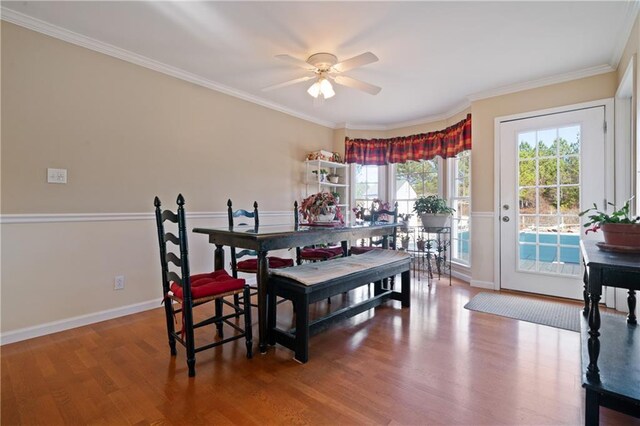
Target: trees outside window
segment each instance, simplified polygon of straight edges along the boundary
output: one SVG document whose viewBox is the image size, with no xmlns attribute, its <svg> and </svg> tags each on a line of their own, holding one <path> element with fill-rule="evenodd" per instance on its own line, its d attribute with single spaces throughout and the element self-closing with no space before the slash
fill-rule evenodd
<svg viewBox="0 0 640 426">
<path fill-rule="evenodd" d="M 413 213 L 413 204 L 416 199 L 421 196 L 440 194 L 440 168 L 438 158 L 433 160 L 421 161 L 416 162 L 412 161 L 402 164 L 395 165 L 395 190 L 396 194 L 395 198 L 398 204 L 400 214 Z M 413 218 L 415 222 L 416 215 L 414 213 Z"/>
</svg>

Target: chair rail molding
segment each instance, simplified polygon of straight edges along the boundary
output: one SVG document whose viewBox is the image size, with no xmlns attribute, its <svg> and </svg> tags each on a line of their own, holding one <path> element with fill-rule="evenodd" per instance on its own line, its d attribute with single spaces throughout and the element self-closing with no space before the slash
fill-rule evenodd
<svg viewBox="0 0 640 426">
<path fill-rule="evenodd" d="M 108 221 L 124 221 L 147 220 L 155 220 L 154 212 L 144 213 L 67 213 L 53 214 L 49 213 L 35 214 L 4 214 L 0 215 L 0 224 L 44 223 L 67 222 L 85 222 Z M 224 212 L 193 212 L 186 215 L 188 219 L 227 219 L 227 211 Z M 269 217 L 292 216 L 292 211 L 260 211 L 261 217 Z"/>
</svg>

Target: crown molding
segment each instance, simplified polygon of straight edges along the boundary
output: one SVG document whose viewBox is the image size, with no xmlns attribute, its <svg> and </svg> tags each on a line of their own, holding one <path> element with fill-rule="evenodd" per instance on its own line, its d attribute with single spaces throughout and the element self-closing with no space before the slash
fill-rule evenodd
<svg viewBox="0 0 640 426">
<path fill-rule="evenodd" d="M 1 19 L 28 29 L 101 53 L 216 91 L 240 99 L 322 126 L 336 130 L 338 129 L 380 131 L 387 131 L 445 120 L 466 109 L 475 101 L 555 84 L 615 71 L 614 67 L 607 64 L 550 77 L 501 87 L 472 94 L 465 100 L 447 112 L 418 119 L 387 125 L 362 125 L 346 123 L 336 123 L 316 118 L 296 111 L 242 91 L 232 88 L 183 70 L 68 30 L 4 7 L 0 6 Z M 640 10 L 640 2 L 634 0 L 628 4 L 629 15 L 633 17 L 626 22 L 615 51 L 611 63 L 617 66 L 624 50 L 627 40 L 635 22 L 635 18 Z"/>
<path fill-rule="evenodd" d="M 402 128 L 410 127 L 418 125 L 426 124 L 449 119 L 457 114 L 462 112 L 472 106 L 469 100 L 464 100 L 464 101 L 456 105 L 448 111 L 444 113 L 430 116 L 424 118 L 398 123 L 388 126 L 387 130 L 394 130 Z"/>
<path fill-rule="evenodd" d="M 334 129 L 338 127 L 337 123 L 319 119 L 296 111 L 242 91 L 235 89 L 186 71 L 143 56 L 94 39 L 12 10 L 2 6 L 0 10 L 1 19 L 17 25 L 64 41 L 79 46 L 144 67 L 200 86 L 280 112 L 326 127 Z"/>
<path fill-rule="evenodd" d="M 613 67 L 617 69 L 627 43 L 636 20 L 640 11 L 640 1 L 636 0 L 633 0 L 627 3 L 627 10 L 625 14 L 628 18 L 618 36 L 615 48 L 610 61 Z"/>
<path fill-rule="evenodd" d="M 602 65 L 563 74 L 511 85 L 504 86 L 470 95 L 468 99 L 472 102 L 493 97 L 500 96 L 527 90 L 534 89 L 546 86 L 584 78 L 615 71 L 615 68 L 607 64 Z"/>
<path fill-rule="evenodd" d="M 394 130 L 418 125 L 431 123 L 449 119 L 459 113 L 471 107 L 470 101 L 466 100 L 452 108 L 447 112 L 435 115 L 427 116 L 423 118 L 408 121 L 395 123 L 388 125 L 361 125 L 345 123 L 340 123 L 338 129 L 353 130 L 378 131 L 383 131 Z"/>
</svg>

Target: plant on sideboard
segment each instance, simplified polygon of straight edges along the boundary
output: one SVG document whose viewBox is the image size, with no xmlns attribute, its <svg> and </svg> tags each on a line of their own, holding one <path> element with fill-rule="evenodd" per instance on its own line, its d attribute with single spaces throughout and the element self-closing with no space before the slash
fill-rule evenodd
<svg viewBox="0 0 640 426">
<path fill-rule="evenodd" d="M 595 202 L 593 207 L 579 213 L 580 218 L 588 213 L 592 213 L 586 217 L 589 219 L 585 222 L 584 227 L 588 228 L 584 233 L 602 231 L 604 238 L 606 244 L 629 247 L 640 247 L 640 216 L 634 217 L 630 215 L 630 206 L 633 196 L 619 209 L 612 203 L 606 203 L 614 208 L 613 212 L 609 213 L 599 210 Z"/>
</svg>

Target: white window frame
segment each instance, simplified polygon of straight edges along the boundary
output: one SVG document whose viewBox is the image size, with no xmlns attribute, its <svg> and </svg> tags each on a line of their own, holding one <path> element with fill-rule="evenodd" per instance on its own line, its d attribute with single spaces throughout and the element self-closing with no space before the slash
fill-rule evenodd
<svg viewBox="0 0 640 426">
<path fill-rule="evenodd" d="M 395 164 L 388 165 L 389 173 L 387 177 L 388 181 L 388 186 L 389 190 L 387 194 L 387 199 L 389 199 L 392 204 L 397 201 L 396 196 L 396 179 L 397 165 Z M 438 174 L 438 195 L 444 198 L 444 160 L 439 156 L 433 159 L 436 160 Z M 409 222 L 413 225 L 418 225 L 420 222 L 415 213 L 411 210 L 412 215 L 411 222 Z"/>
<path fill-rule="evenodd" d="M 388 186 L 387 181 L 388 179 L 387 172 L 390 166 L 386 166 L 378 166 L 378 194 L 379 198 L 385 201 L 389 200 L 388 196 Z M 350 187 L 352 188 L 351 193 L 350 205 L 353 209 L 357 207 L 356 200 L 357 185 L 356 178 L 356 164 L 350 164 Z M 371 208 L 370 203 L 369 205 L 362 206 L 366 208 Z"/>
<path fill-rule="evenodd" d="M 457 235 L 458 231 L 456 224 L 456 219 L 452 217 L 451 230 L 451 245 L 449 253 L 451 262 L 466 266 L 471 266 L 471 249 L 472 223 L 471 219 L 472 201 L 471 192 L 472 188 L 471 171 L 472 173 L 471 150 L 462 152 L 469 156 L 469 195 L 465 197 L 459 197 L 455 196 L 456 192 L 456 173 L 458 157 L 449 158 L 447 161 L 447 177 L 448 197 L 449 205 L 453 206 L 455 200 L 467 200 L 469 204 L 468 230 L 469 234 L 468 245 L 468 260 L 455 257 L 453 246 L 458 239 Z"/>
</svg>

